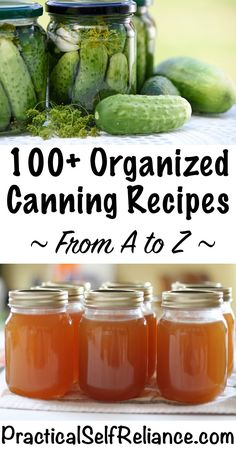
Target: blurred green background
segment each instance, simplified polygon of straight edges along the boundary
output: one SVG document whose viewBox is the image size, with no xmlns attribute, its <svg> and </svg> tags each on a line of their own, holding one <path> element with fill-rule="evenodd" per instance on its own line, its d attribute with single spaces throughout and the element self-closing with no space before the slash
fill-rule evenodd
<svg viewBox="0 0 236 449">
<path fill-rule="evenodd" d="M 156 62 L 172 56 L 181 55 L 188 55 L 199 58 L 223 68 L 236 82 L 236 0 L 154 0 L 154 4 L 150 9 L 158 27 L 158 38 L 156 52 Z M 41 22 L 45 27 L 48 19 L 45 14 Z M 45 0 L 39 0 L 43 5 Z"/>
</svg>

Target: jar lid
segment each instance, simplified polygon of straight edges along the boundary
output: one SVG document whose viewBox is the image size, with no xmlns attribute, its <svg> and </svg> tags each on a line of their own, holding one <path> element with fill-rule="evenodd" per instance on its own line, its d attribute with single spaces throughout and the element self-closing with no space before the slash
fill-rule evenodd
<svg viewBox="0 0 236 449">
<path fill-rule="evenodd" d="M 56 289 L 60 289 L 68 292 L 68 298 L 69 302 L 74 301 L 78 301 L 78 296 L 81 300 L 84 296 L 84 287 L 80 285 L 68 284 L 60 282 L 43 282 L 41 288 Z"/>
<path fill-rule="evenodd" d="M 80 286 L 78 287 L 83 287 L 86 292 L 90 290 L 91 290 L 91 283 L 87 281 L 81 280 L 78 281 L 68 282 L 69 285 Z"/>
<path fill-rule="evenodd" d="M 151 283 L 149 282 L 107 282 L 103 284 L 103 287 L 107 289 L 125 289 L 130 290 L 139 291 L 143 292 L 144 297 L 144 301 L 150 301 L 152 298 L 153 292 L 153 288 Z"/>
<path fill-rule="evenodd" d="M 130 14 L 135 13 L 137 8 L 135 2 L 130 0 L 120 1 L 98 1 L 94 2 L 84 0 L 80 2 L 73 1 L 73 2 L 66 1 L 62 1 L 48 0 L 46 3 L 46 11 L 52 14 L 55 14 L 69 16 L 92 15 L 101 15 L 124 14 Z"/>
<path fill-rule="evenodd" d="M 164 308 L 181 309 L 199 309 L 212 308 L 219 307 L 222 303 L 223 295 L 221 291 L 199 290 L 184 289 L 182 290 L 177 290 L 167 291 L 162 293 L 162 305 Z"/>
<path fill-rule="evenodd" d="M 208 281 L 203 281 L 198 283 L 184 282 L 177 281 L 171 284 L 171 289 L 174 290 L 182 289 L 187 288 L 191 288 L 189 289 L 196 288 L 209 288 L 222 287 L 222 284 L 218 282 Z"/>
<path fill-rule="evenodd" d="M 138 291 L 125 290 L 117 289 L 118 290 L 113 289 L 109 290 L 110 289 L 101 289 L 97 290 L 92 290 L 85 295 L 85 299 L 84 303 L 86 307 L 90 308 L 107 309 L 105 308 L 112 309 L 127 309 L 136 308 L 140 306 L 143 301 L 143 293 Z"/>
<path fill-rule="evenodd" d="M 195 289 L 206 290 L 207 287 L 207 290 L 222 292 L 223 294 L 223 301 L 226 302 L 231 302 L 232 300 L 232 288 L 226 288 L 222 286 L 223 285 L 219 283 L 207 282 L 208 283 L 190 284 L 182 284 L 182 287 L 180 287 L 181 290 L 186 288 L 189 289 Z M 177 288 L 173 288 L 173 290 L 179 290 L 178 286 Z"/>
<path fill-rule="evenodd" d="M 53 289 L 55 290 L 49 290 L 31 289 L 29 290 L 15 290 L 9 292 L 9 306 L 17 308 L 31 308 L 29 309 L 49 307 L 58 308 L 68 304 L 68 292 L 60 290 Z"/>
<path fill-rule="evenodd" d="M 33 3 L 25 1 L 15 1 L 7 0 L 0 3 L 0 20 L 11 19 L 16 19 L 35 18 L 43 15 L 43 8 L 40 4 L 36 3 Z"/>
</svg>

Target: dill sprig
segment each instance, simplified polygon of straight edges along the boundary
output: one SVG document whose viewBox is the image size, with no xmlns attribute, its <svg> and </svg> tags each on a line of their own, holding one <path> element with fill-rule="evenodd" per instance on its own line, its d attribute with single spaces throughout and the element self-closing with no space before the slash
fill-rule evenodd
<svg viewBox="0 0 236 449">
<path fill-rule="evenodd" d="M 53 137 L 70 138 L 76 137 L 83 138 L 90 136 L 97 136 L 99 132 L 95 124 L 95 120 L 94 115 L 83 112 L 77 106 L 71 105 L 69 106 L 55 106 L 43 111 L 39 111 L 36 109 L 30 109 L 27 114 L 28 120 L 27 130 L 34 136 L 38 136 L 44 139 L 48 139 Z"/>
</svg>

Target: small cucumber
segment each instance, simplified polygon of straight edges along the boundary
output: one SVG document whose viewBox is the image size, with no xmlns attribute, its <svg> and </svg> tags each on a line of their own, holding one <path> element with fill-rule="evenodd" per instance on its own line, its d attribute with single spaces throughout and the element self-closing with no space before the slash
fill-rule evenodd
<svg viewBox="0 0 236 449">
<path fill-rule="evenodd" d="M 10 122 L 11 116 L 11 110 L 8 99 L 1 83 L 0 81 L 0 131 L 5 131 L 8 126 Z"/>
<path fill-rule="evenodd" d="M 191 106 L 184 98 L 177 96 L 155 96 L 133 95 L 123 95 L 120 94 L 106 98 L 97 105 L 95 112 L 96 123 L 99 128 L 111 134 L 125 135 L 140 134 L 149 134 L 169 131 L 183 126 L 189 119 L 191 115 Z"/>
<path fill-rule="evenodd" d="M 37 100 L 31 78 L 25 63 L 22 58 L 19 51 L 15 45 L 9 39 L 0 38 L 0 80 L 6 93 L 10 103 L 13 117 L 18 121 L 24 121 L 26 118 L 26 111 L 31 108 L 35 107 Z"/>
<path fill-rule="evenodd" d="M 108 57 L 106 47 L 102 44 L 85 43 L 81 45 L 80 58 L 80 65 L 78 74 L 77 74 L 72 94 L 72 99 L 73 103 L 77 103 L 83 107 L 88 111 L 92 111 L 94 108 L 94 104 L 95 98 L 101 89 L 104 80 L 107 67 Z"/>
<path fill-rule="evenodd" d="M 144 84 L 142 89 L 141 90 L 141 94 L 146 95 L 180 95 L 179 91 L 178 90 L 170 80 L 165 77 L 161 76 L 156 76 L 149 78 Z"/>
<path fill-rule="evenodd" d="M 182 97 L 186 98 L 191 103 L 193 111 L 203 113 L 221 113 L 227 111 L 236 102 L 235 91 L 235 87 L 230 79 L 225 75 L 223 71 L 211 65 L 190 57 L 175 57 L 167 60 L 158 65 L 155 71 L 155 73 L 169 78 L 178 89 Z"/>
<path fill-rule="evenodd" d="M 60 59 L 57 64 L 52 71 L 50 77 L 50 99 L 57 104 L 67 104 L 71 102 L 72 90 L 79 62 L 79 54 L 77 51 L 73 51 L 64 54 Z"/>
<path fill-rule="evenodd" d="M 107 72 L 106 81 L 108 86 L 113 90 L 120 93 L 125 93 L 127 92 L 129 75 L 128 62 L 126 56 L 122 53 L 115 53 L 110 59 L 110 60 Z"/>
<path fill-rule="evenodd" d="M 19 41 L 21 54 L 25 62 L 31 77 L 35 90 L 37 97 L 38 102 L 45 102 L 46 96 L 47 72 L 47 65 L 46 42 L 46 35 L 42 28 L 38 27 L 30 28 L 28 26 L 24 27 L 17 27 L 17 34 Z"/>
</svg>

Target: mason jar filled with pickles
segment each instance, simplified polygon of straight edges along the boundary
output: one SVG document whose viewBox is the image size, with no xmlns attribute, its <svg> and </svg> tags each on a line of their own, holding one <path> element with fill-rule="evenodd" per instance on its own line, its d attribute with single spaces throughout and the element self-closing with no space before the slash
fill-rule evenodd
<svg viewBox="0 0 236 449">
<path fill-rule="evenodd" d="M 156 39 L 156 25 L 154 20 L 150 14 L 148 10 L 149 6 L 152 4 L 152 0 L 135 0 L 137 5 L 137 9 L 136 13 L 132 19 L 135 26 L 136 31 L 137 35 L 137 90 L 139 93 L 142 88 L 145 81 L 153 75 L 154 69 L 154 62 Z"/>
<path fill-rule="evenodd" d="M 25 130 L 27 118 L 27 111 L 36 107 L 44 108 L 46 99 L 47 69 L 46 42 L 46 34 L 37 22 L 38 17 L 43 14 L 43 7 L 36 3 L 29 3 L 21 1 L 4 1 L 0 3 L 0 133 L 16 132 Z"/>
<path fill-rule="evenodd" d="M 50 61 L 49 65 L 50 77 L 49 95 L 51 104 L 74 104 L 80 106 L 84 111 L 93 112 L 96 105 L 101 99 L 117 93 L 126 94 L 136 92 L 136 50 L 135 31 L 131 19 L 132 15 L 136 10 L 136 4 L 130 0 L 122 1 L 77 2 L 67 3 L 50 0 L 46 2 L 46 9 L 49 13 L 51 19 L 48 29 Z"/>
</svg>

